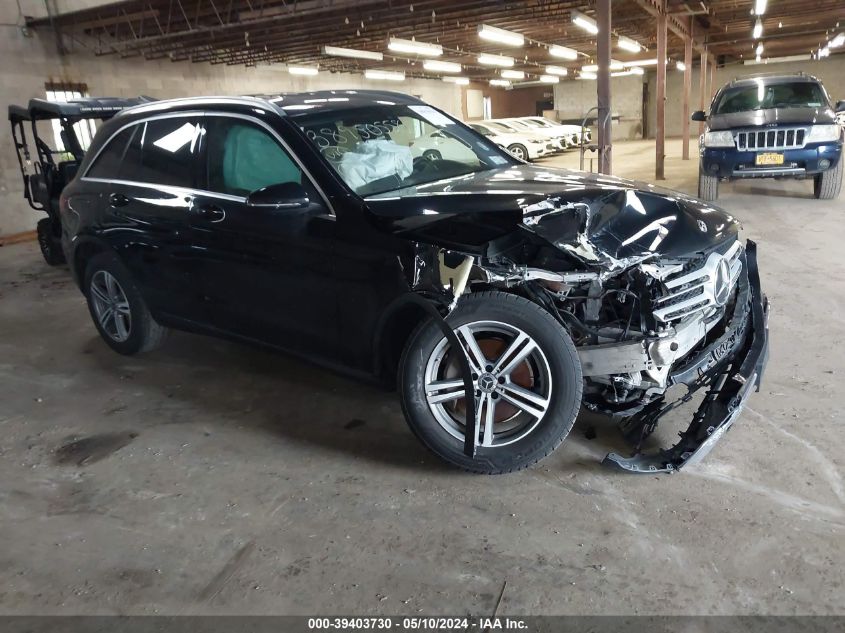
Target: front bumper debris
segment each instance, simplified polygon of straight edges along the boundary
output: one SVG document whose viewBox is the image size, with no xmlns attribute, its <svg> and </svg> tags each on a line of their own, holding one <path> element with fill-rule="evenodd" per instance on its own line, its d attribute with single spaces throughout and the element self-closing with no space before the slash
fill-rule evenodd
<svg viewBox="0 0 845 633">
<path fill-rule="evenodd" d="M 639 414 L 635 426 L 642 431 L 642 438 L 652 430 L 660 418 L 681 403 L 687 401 L 690 393 L 706 387 L 708 391 L 686 431 L 680 433 L 680 441 L 670 448 L 654 453 L 637 453 L 627 458 L 611 452 L 603 459 L 603 464 L 632 473 L 674 472 L 702 460 L 735 422 L 752 390 L 759 390 L 763 373 L 768 360 L 768 301 L 761 291 L 755 243 L 749 240 L 746 247 L 745 258 L 734 314 L 723 334 L 692 359 L 671 374 L 671 384 L 687 384 L 689 395 L 677 403 L 666 404 L 659 400 Z"/>
</svg>

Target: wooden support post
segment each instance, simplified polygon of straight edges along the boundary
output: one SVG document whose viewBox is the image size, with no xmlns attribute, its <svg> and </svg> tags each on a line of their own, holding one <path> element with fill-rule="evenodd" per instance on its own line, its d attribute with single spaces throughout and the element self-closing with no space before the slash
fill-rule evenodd
<svg viewBox="0 0 845 633">
<path fill-rule="evenodd" d="M 684 74 L 683 101 L 682 148 L 682 160 L 689 160 L 690 112 L 691 85 L 692 77 L 692 47 L 693 41 L 691 36 L 685 40 L 684 63 L 685 67 Z M 692 30 L 692 20 L 690 20 L 690 30 Z"/>
<path fill-rule="evenodd" d="M 706 87 L 707 65 L 708 56 L 706 50 L 700 55 L 700 99 L 699 110 L 704 111 L 706 104 Z M 699 137 L 704 131 L 704 122 L 699 122 L 699 132 L 698 130 Z"/>
<path fill-rule="evenodd" d="M 596 20 L 598 28 L 597 41 L 597 58 L 598 66 L 597 89 L 597 101 L 598 111 L 597 115 L 599 164 L 598 169 L 599 173 L 612 174 L 612 119 L 610 77 L 611 43 L 611 0 L 598 0 L 596 6 Z"/>
<path fill-rule="evenodd" d="M 716 60 L 714 55 L 710 60 L 709 67 L 709 83 L 708 100 L 712 100 L 713 96 L 714 96 L 717 89 L 715 84 L 715 80 Z"/>
<path fill-rule="evenodd" d="M 656 165 L 655 176 L 657 180 L 664 180 L 665 138 L 665 112 L 666 90 L 666 60 L 667 38 L 667 21 L 665 0 L 657 17 L 657 59 L 658 57 L 656 84 Z"/>
</svg>

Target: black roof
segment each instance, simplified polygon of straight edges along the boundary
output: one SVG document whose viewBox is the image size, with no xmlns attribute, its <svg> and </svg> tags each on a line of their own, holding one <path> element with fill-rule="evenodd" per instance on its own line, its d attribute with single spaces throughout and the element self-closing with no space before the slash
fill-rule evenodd
<svg viewBox="0 0 845 633">
<path fill-rule="evenodd" d="M 37 98 L 30 99 L 27 108 L 10 104 L 8 112 L 9 119 L 28 120 L 32 119 L 41 120 L 64 118 L 87 119 L 103 119 L 112 117 L 118 112 L 126 108 L 154 101 L 154 98 L 141 96 L 133 98 L 116 98 L 104 97 L 75 99 L 64 102 L 55 102 Z"/>
<path fill-rule="evenodd" d="M 153 113 L 182 110 L 228 108 L 240 109 L 248 112 L 258 108 L 280 115 L 288 115 L 293 117 L 309 113 L 351 109 L 379 104 L 384 105 L 421 105 L 425 103 L 413 96 L 397 92 L 376 90 L 326 90 L 298 93 L 284 93 L 241 96 L 222 96 L 192 97 L 158 101 L 127 109 L 120 113 L 120 118 L 137 116 Z"/>
<path fill-rule="evenodd" d="M 794 83 L 798 82 L 813 83 L 821 83 L 818 79 L 812 75 L 808 75 L 802 72 L 793 74 L 769 73 L 765 73 L 734 79 L 730 84 L 731 87 L 743 87 L 756 86 L 758 82 L 762 80 L 765 84 L 770 85 L 785 83 Z"/>
<path fill-rule="evenodd" d="M 325 90 L 319 91 L 296 93 L 282 93 L 275 95 L 260 95 L 259 97 L 273 104 L 287 114 L 293 116 L 300 114 L 338 110 L 370 106 L 375 104 L 388 105 L 415 105 L 424 104 L 421 100 L 410 95 L 398 92 L 383 90 Z"/>
</svg>

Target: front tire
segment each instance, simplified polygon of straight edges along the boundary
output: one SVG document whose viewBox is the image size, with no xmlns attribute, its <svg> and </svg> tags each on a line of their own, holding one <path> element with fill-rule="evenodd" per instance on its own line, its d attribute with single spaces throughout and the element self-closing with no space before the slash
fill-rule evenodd
<svg viewBox="0 0 845 633">
<path fill-rule="evenodd" d="M 54 235 L 53 228 L 53 221 L 49 218 L 43 218 L 37 222 L 37 238 L 42 255 L 46 263 L 51 266 L 57 266 L 66 263 L 65 257 L 61 247 L 60 238 Z"/>
<path fill-rule="evenodd" d="M 486 474 L 501 474 L 526 468 L 550 454 L 568 436 L 580 408 L 583 382 L 578 354 L 566 330 L 543 308 L 522 297 L 497 291 L 466 294 L 446 320 L 468 351 L 476 397 L 477 446 L 474 460 L 463 453 L 465 422 L 463 381 L 454 351 L 435 322 L 429 321 L 422 324 L 411 337 L 401 360 L 398 380 L 404 414 L 413 433 L 440 458 L 467 471 Z"/>
<path fill-rule="evenodd" d="M 703 200 L 708 201 L 714 201 L 718 198 L 719 190 L 719 180 L 717 176 L 712 176 L 700 171 L 698 185 L 698 197 Z"/>
<path fill-rule="evenodd" d="M 152 350 L 161 345 L 169 331 L 157 323 L 152 316 L 129 273 L 115 255 L 110 253 L 102 253 L 92 258 L 86 269 L 83 286 L 90 313 L 96 327 L 102 337 L 111 348 L 120 354 L 129 355 Z"/>
<path fill-rule="evenodd" d="M 816 175 L 814 178 L 814 198 L 828 200 L 837 198 L 841 191 L 843 176 L 843 162 L 840 158 L 839 164 L 829 170 Z"/>
<path fill-rule="evenodd" d="M 529 155 L 526 147 L 520 144 L 513 144 L 507 147 L 508 151 L 517 158 L 521 160 L 528 161 L 529 159 Z"/>
</svg>

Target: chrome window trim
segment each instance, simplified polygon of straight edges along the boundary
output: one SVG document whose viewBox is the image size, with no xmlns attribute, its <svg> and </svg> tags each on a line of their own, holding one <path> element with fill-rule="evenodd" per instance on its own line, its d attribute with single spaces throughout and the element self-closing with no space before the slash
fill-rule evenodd
<svg viewBox="0 0 845 633">
<path fill-rule="evenodd" d="M 198 194 L 207 197 L 213 197 L 231 201 L 245 203 L 247 198 L 244 197 L 198 189 L 177 186 L 118 179 L 112 179 L 92 177 L 86 177 L 85 180 L 91 182 L 153 188 L 162 191 L 176 195 L 193 195 Z"/>
<path fill-rule="evenodd" d="M 104 150 L 116 136 L 129 127 L 156 120 L 172 118 L 197 117 L 205 119 L 215 116 L 242 119 L 253 123 L 264 129 L 282 146 L 284 150 L 294 161 L 319 194 L 329 214 L 335 218 L 335 211 L 324 191 L 296 154 L 278 133 L 266 123 L 254 117 L 242 113 L 203 111 L 188 111 L 160 113 L 133 120 L 118 128 L 101 146 L 90 162 L 80 180 L 90 182 L 102 182 L 135 186 L 157 187 L 163 190 L 170 188 L 233 201 L 246 202 L 246 197 L 237 196 L 195 188 L 188 188 L 149 182 L 115 179 L 105 179 L 87 176 L 89 172 Z"/>
</svg>

